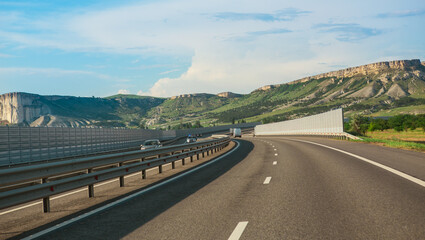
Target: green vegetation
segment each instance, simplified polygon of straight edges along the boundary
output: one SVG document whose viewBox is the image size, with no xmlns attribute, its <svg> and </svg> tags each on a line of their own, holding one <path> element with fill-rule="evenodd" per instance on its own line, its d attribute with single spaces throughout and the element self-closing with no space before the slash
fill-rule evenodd
<svg viewBox="0 0 425 240">
<path fill-rule="evenodd" d="M 391 140 L 376 138 L 362 137 L 363 140 L 354 140 L 352 141 L 371 143 L 389 147 L 405 149 L 411 150 L 415 150 L 425 152 L 425 144 L 421 143 L 411 142 L 405 141 Z"/>
<path fill-rule="evenodd" d="M 365 142 L 379 144 L 385 146 L 397 148 L 410 149 L 422 151 L 425 151 L 425 114 L 419 115 L 411 115 L 406 114 L 402 115 L 398 115 L 387 119 L 381 118 L 369 118 L 364 116 L 356 115 L 348 122 L 344 123 L 344 130 L 352 134 L 360 135 Z"/>
<path fill-rule="evenodd" d="M 359 115 L 355 115 L 351 118 L 349 123 L 345 123 L 344 130 L 355 135 L 364 136 L 368 130 L 368 132 L 381 131 L 389 129 L 392 129 L 397 132 L 405 131 L 410 130 L 415 130 L 418 128 L 422 128 L 422 136 L 425 132 L 425 114 L 415 115 L 404 114 L 394 116 L 387 119 L 381 118 L 371 118 Z"/>
</svg>

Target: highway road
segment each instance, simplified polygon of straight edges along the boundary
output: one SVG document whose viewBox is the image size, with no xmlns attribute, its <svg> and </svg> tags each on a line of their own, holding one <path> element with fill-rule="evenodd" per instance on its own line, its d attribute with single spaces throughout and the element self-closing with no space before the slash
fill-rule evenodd
<svg viewBox="0 0 425 240">
<path fill-rule="evenodd" d="M 317 138 L 297 137 L 265 137 L 245 138 L 238 140 L 238 147 L 231 152 L 196 171 L 190 171 L 174 179 L 170 179 L 153 189 L 142 193 L 99 211 L 91 209 L 77 221 L 72 220 L 59 228 L 54 227 L 61 221 L 30 231 L 34 234 L 47 229 L 46 234 L 40 234 L 40 239 L 425 239 L 425 154 L 421 153 L 351 142 Z"/>
</svg>

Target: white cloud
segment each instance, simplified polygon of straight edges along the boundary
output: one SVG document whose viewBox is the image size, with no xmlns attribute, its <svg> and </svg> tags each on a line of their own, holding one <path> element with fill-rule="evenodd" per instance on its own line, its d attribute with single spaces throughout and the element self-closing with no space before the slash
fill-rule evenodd
<svg viewBox="0 0 425 240">
<path fill-rule="evenodd" d="M 118 92 L 118 94 L 130 94 L 130 91 L 125 89 L 120 89 Z"/>
<path fill-rule="evenodd" d="M 161 78 L 148 90 L 139 91 L 138 95 L 170 96 L 186 93 L 204 92 L 215 93 L 226 91 L 246 93 L 265 85 L 282 83 L 315 74 L 335 69 L 336 65 L 354 66 L 372 62 L 376 59 L 385 58 L 377 49 L 388 48 L 394 44 L 390 36 L 359 39 L 367 41 L 360 44 L 336 41 L 334 33 L 344 32 L 340 28 L 322 31 L 312 28 L 315 24 L 333 23 L 337 26 L 347 26 L 347 22 L 352 23 L 350 32 L 369 34 L 368 29 L 380 28 L 392 24 L 380 19 L 376 27 L 366 16 L 376 16 L 377 2 L 365 10 L 363 1 L 350 3 L 334 1 L 325 3 L 314 1 L 304 1 L 294 2 L 271 0 L 266 3 L 258 1 L 233 1 L 217 0 L 207 1 L 182 0 L 180 1 L 150 1 L 119 7 L 103 9 L 84 9 L 57 16 L 50 15 L 40 19 L 29 19 L 19 14 L 10 14 L 0 18 L 6 21 L 0 30 L 0 37 L 7 42 L 15 42 L 27 47 L 44 47 L 70 51 L 111 53 L 115 56 L 119 55 L 132 54 L 121 69 L 127 78 L 136 80 L 121 80 L 91 72 L 54 69 L 24 69 L 26 74 L 33 72 L 48 74 L 74 74 L 95 76 L 99 78 L 115 79 L 114 90 L 137 92 L 141 87 L 144 78 L 142 73 L 149 72 L 149 77 L 167 74 L 183 68 L 180 60 L 165 62 L 157 60 L 164 56 L 174 56 L 178 59 L 192 57 L 192 63 L 188 70 L 178 78 Z M 87 67 L 103 69 L 104 63 Z M 384 12 L 392 12 L 387 6 Z M 153 59 L 150 63 L 147 59 Z M 114 63 L 108 63 L 108 67 Z"/>
<path fill-rule="evenodd" d="M 164 75 L 175 72 L 180 71 L 180 69 L 173 69 L 171 70 L 159 73 L 159 75 Z"/>
</svg>

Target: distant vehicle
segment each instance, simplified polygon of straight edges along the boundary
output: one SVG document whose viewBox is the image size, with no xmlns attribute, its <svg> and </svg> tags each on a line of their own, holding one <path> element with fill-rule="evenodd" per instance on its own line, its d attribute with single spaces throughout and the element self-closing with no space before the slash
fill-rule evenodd
<svg viewBox="0 0 425 240">
<path fill-rule="evenodd" d="M 233 128 L 233 134 L 232 135 L 236 138 L 237 137 L 241 138 L 242 134 L 241 133 L 241 129 L 239 128 Z"/>
<path fill-rule="evenodd" d="M 229 131 L 230 136 L 233 136 L 234 132 L 233 133 L 234 129 L 235 128 L 230 128 L 230 133 Z"/>
<path fill-rule="evenodd" d="M 158 139 L 149 139 L 151 140 L 146 140 L 141 146 L 141 150 L 144 150 L 153 148 L 157 148 L 162 147 L 162 145 Z"/>
<path fill-rule="evenodd" d="M 193 136 L 188 136 L 186 140 L 186 143 L 190 143 L 198 141 L 197 140 L 197 138 Z"/>
</svg>

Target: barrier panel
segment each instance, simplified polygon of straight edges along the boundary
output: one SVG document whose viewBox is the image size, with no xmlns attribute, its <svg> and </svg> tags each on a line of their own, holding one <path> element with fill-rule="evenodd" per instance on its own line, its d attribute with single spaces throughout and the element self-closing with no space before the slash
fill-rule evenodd
<svg viewBox="0 0 425 240">
<path fill-rule="evenodd" d="M 342 108 L 323 113 L 302 118 L 274 123 L 259 125 L 254 128 L 255 135 L 259 136 L 262 135 L 338 135 L 344 133 L 343 128 L 343 112 Z"/>
<path fill-rule="evenodd" d="M 0 167 L 12 166 L 20 164 L 75 157 L 104 153 L 134 148 L 133 150 L 137 148 L 147 139 L 158 139 L 162 141 L 179 137 L 184 137 L 190 134 L 204 134 L 225 131 L 233 127 L 238 127 L 242 128 L 253 127 L 260 123 L 243 123 L 237 124 L 204 128 L 162 131 L 158 130 L 136 129 L 93 128 L 74 128 L 52 127 L 18 127 L 0 126 Z"/>
</svg>

